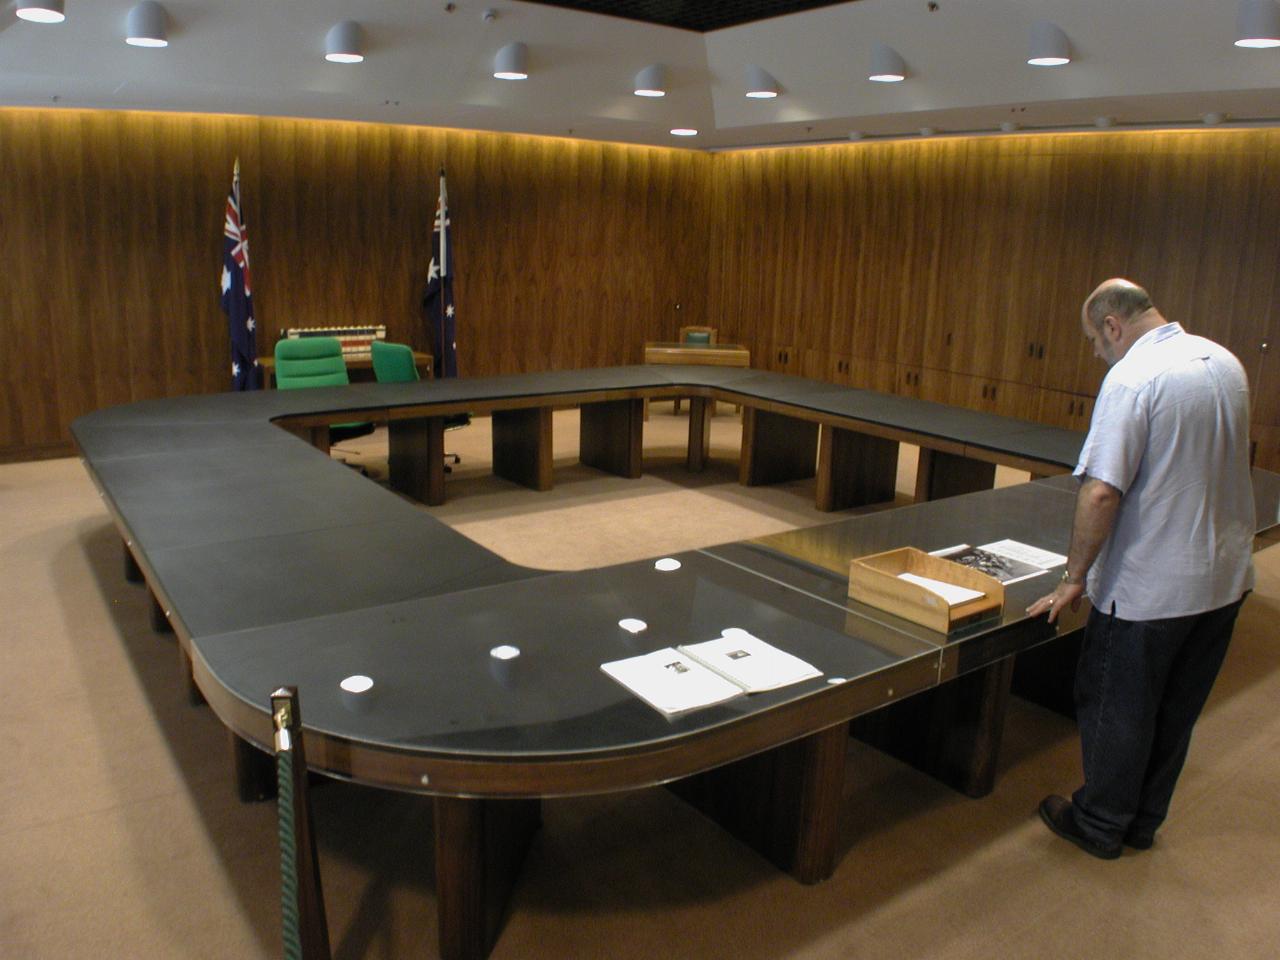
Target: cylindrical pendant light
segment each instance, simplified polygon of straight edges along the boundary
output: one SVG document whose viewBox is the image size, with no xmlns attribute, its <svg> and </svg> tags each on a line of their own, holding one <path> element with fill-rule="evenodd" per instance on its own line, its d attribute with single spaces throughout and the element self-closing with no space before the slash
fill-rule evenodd
<svg viewBox="0 0 1280 960">
<path fill-rule="evenodd" d="M 525 43 L 516 41 L 508 44 L 501 48 L 495 56 L 494 63 L 493 76 L 498 79 L 509 80 L 523 80 L 528 78 L 528 51 Z"/>
<path fill-rule="evenodd" d="M 899 82 L 904 80 L 906 76 L 906 70 L 905 63 L 897 51 L 883 44 L 877 44 L 873 50 L 871 70 L 867 79 L 877 82 Z"/>
<path fill-rule="evenodd" d="M 659 98 L 665 96 L 665 67 L 661 64 L 652 64 L 639 71 L 634 78 L 634 94 L 642 97 Z"/>
<path fill-rule="evenodd" d="M 337 63 L 361 63 L 364 59 L 364 33 L 359 23 L 351 20 L 345 20 L 334 25 L 327 34 L 325 44 L 325 60 Z"/>
<path fill-rule="evenodd" d="M 125 42 L 134 46 L 159 48 L 167 46 L 167 18 L 165 9 L 155 0 L 142 0 L 127 13 Z"/>
<path fill-rule="evenodd" d="M 17 17 L 31 22 L 44 23 L 60 23 L 65 20 L 64 5 L 64 0 L 18 0 L 15 11 Z"/>
<path fill-rule="evenodd" d="M 1070 45 L 1067 37 L 1061 29 L 1049 21 L 1038 21 L 1031 27 L 1029 53 L 1027 64 L 1037 66 L 1060 66 L 1070 63 Z"/>
<path fill-rule="evenodd" d="M 1246 48 L 1268 48 L 1280 46 L 1280 5 L 1274 0 L 1241 0 L 1238 12 L 1236 46 Z"/>
<path fill-rule="evenodd" d="M 775 78 L 760 66 L 747 66 L 746 71 L 746 88 L 745 97 L 755 99 L 772 99 L 777 97 L 780 92 L 779 86 Z"/>
</svg>

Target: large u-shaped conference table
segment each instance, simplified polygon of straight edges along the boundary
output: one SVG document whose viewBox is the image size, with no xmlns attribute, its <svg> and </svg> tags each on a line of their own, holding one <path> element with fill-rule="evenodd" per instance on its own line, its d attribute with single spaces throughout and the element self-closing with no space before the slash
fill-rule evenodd
<svg viewBox="0 0 1280 960">
<path fill-rule="evenodd" d="M 440 954 L 447 959 L 485 957 L 500 929 L 503 906 L 539 817 L 539 798 L 668 785 L 804 883 L 825 879 L 836 866 L 841 786 L 849 729 L 976 797 L 992 789 L 1015 655 L 1055 637 L 1052 627 L 1021 612 L 1046 588 L 1042 577 L 1010 585 L 1002 615 L 944 636 L 848 599 L 848 560 L 906 544 L 924 549 L 1012 538 L 1065 554 L 1075 496 L 1069 477 L 1082 435 L 1043 425 L 785 375 L 744 369 L 647 365 L 496 377 L 152 400 L 96 411 L 71 427 L 85 464 L 164 620 L 176 631 L 191 686 L 233 733 L 242 793 L 270 774 L 270 693 L 285 683 L 299 688 L 309 766 L 335 777 L 433 796 Z M 645 400 L 691 398 L 689 468 L 701 469 L 707 454 L 707 404 L 719 400 L 744 406 L 740 481 L 757 484 L 816 475 L 818 506 L 829 510 L 892 498 L 899 441 L 922 447 L 916 504 L 759 539 L 673 555 L 678 565 L 642 561 L 566 574 L 517 566 L 457 533 L 405 497 L 365 479 L 325 454 L 328 424 L 371 418 L 389 423 L 391 481 L 396 490 L 426 504 L 442 502 L 444 418 L 462 411 L 493 416 L 493 471 L 537 490 L 551 486 L 551 410 L 580 407 L 582 462 L 624 476 L 640 476 Z M 823 677 L 668 718 L 604 675 L 601 663 L 715 636 L 739 627 L 816 665 Z M 1280 476 L 1255 470 L 1260 529 L 1276 525 Z M 1021 467 L 1046 480 L 990 490 L 997 462 Z M 338 684 L 354 674 L 373 679 L 367 693 L 348 693 Z M 519 649 L 515 659 L 496 660 L 490 651 L 504 645 Z M 627 618 L 647 624 L 638 634 L 619 626 Z"/>
</svg>

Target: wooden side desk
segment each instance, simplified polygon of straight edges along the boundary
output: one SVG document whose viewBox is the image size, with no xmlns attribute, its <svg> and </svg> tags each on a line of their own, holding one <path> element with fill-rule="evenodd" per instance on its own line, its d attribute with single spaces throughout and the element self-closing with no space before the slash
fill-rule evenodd
<svg viewBox="0 0 1280 960">
<path fill-rule="evenodd" d="M 751 365 L 749 349 L 737 344 L 708 344 L 669 342 L 646 342 L 644 350 L 644 364 L 659 364 L 719 366 L 747 368 Z M 707 418 L 715 414 L 715 401 L 699 397 L 690 397 L 690 421 L 687 466 L 692 471 L 700 471 L 704 466 L 709 452 L 709 433 Z M 675 397 L 675 412 L 679 412 L 680 397 Z M 644 415 L 647 420 L 647 404 Z"/>
</svg>

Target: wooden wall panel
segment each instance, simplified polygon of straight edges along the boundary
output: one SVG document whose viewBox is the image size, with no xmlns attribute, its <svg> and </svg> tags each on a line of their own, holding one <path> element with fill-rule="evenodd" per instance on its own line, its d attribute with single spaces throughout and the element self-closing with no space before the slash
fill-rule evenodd
<svg viewBox="0 0 1280 960">
<path fill-rule="evenodd" d="M 866 360 L 1052 391 L 1054 397 L 1095 394 L 1106 368 L 1091 356 L 1079 329 L 1079 305 L 1096 283 L 1112 275 L 1128 276 L 1147 286 L 1165 315 L 1234 349 L 1254 379 L 1256 424 L 1273 423 L 1280 401 L 1271 399 L 1280 361 L 1257 350 L 1261 340 L 1275 342 L 1280 311 L 1280 130 L 1262 129 L 1040 135 L 913 141 L 751 151 L 716 158 L 708 323 L 741 327 L 744 344 L 767 357 L 781 335 L 805 345 L 805 369 L 840 371 L 839 358 L 855 357 L 854 370 L 871 369 Z M 1265 449 L 1266 462 L 1280 462 L 1280 450 Z M 753 309 L 760 315 L 748 324 L 738 319 Z"/>
<path fill-rule="evenodd" d="M 680 324 L 705 317 L 710 156 L 696 152 L 414 127 L 280 119 L 88 111 L 0 109 L 0 311 L 0 350 L 5 372 L 0 390 L 0 460 L 69 452 L 67 424 L 91 409 L 151 397 L 222 390 L 230 380 L 227 335 L 218 295 L 224 207 L 234 159 L 240 157 L 260 351 L 267 354 L 283 327 L 385 322 L 389 336 L 425 349 L 429 341 L 419 308 L 428 263 L 440 165 L 449 169 L 461 370 L 468 375 L 639 362 L 644 340 L 674 337 Z"/>
<path fill-rule="evenodd" d="M 756 364 L 857 382 L 863 375 L 916 390 L 921 369 L 1053 391 L 1047 411 L 1095 391 L 1104 373 L 1078 332 L 1078 304 L 1098 280 L 1118 273 L 1145 282 L 1166 314 L 1229 345 L 1255 380 L 1256 423 L 1280 426 L 1280 361 L 1257 350 L 1280 316 L 1280 130 L 1066 134 L 862 143 L 717 154 L 415 127 L 257 118 L 80 111 L 0 110 L 0 357 L 0 459 L 65 452 L 69 420 L 96 407 L 148 397 L 224 389 L 227 380 L 226 331 L 217 296 L 222 217 L 233 159 L 240 156 L 262 352 L 284 326 L 382 321 L 392 337 L 424 348 L 429 340 L 419 314 L 440 165 L 448 167 L 460 327 L 460 366 L 465 375 L 638 362 L 643 340 L 674 337 L 680 325 L 705 322 L 752 349 Z"/>
</svg>

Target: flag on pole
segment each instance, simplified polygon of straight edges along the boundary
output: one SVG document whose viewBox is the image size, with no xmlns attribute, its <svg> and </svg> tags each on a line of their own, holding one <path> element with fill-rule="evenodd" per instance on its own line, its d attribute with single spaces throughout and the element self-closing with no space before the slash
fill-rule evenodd
<svg viewBox="0 0 1280 960">
<path fill-rule="evenodd" d="M 258 389 L 259 383 L 255 323 L 251 293 L 249 246 L 246 227 L 242 215 L 240 192 L 240 167 L 238 157 L 234 166 L 232 187 L 227 201 L 224 228 L 223 265 L 221 276 L 221 305 L 228 318 L 230 340 L 232 389 L 236 391 Z"/>
<path fill-rule="evenodd" d="M 435 378 L 456 377 L 458 373 L 456 347 L 456 322 L 452 282 L 453 278 L 452 258 L 448 234 L 450 225 L 444 167 L 440 169 L 439 196 L 433 231 L 432 252 L 425 293 L 422 302 L 424 314 L 431 337 Z"/>
</svg>

